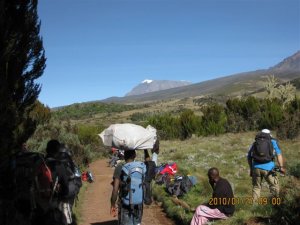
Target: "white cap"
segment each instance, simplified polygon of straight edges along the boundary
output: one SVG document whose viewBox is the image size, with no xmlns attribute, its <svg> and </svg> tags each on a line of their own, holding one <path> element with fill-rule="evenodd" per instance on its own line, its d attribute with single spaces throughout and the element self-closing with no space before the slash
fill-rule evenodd
<svg viewBox="0 0 300 225">
<path fill-rule="evenodd" d="M 269 129 L 264 129 L 260 131 L 263 133 L 270 134 L 271 133 Z"/>
</svg>

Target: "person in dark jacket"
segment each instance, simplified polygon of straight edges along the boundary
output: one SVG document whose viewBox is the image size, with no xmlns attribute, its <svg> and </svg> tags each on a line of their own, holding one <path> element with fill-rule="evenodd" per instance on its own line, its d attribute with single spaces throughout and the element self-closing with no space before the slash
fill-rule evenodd
<svg viewBox="0 0 300 225">
<path fill-rule="evenodd" d="M 67 171 L 63 163 L 59 159 L 60 154 L 60 150 L 62 146 L 60 142 L 52 138 L 47 144 L 46 153 L 47 153 L 46 158 L 46 162 L 50 169 L 52 173 L 53 185 L 53 193 L 51 199 L 51 203 L 54 207 L 58 209 L 64 214 L 66 222 L 61 220 L 61 224 L 63 225 L 72 223 L 72 218 L 70 205 L 68 202 L 69 187 L 68 184 L 68 176 Z"/>
<path fill-rule="evenodd" d="M 213 190 L 212 198 L 210 199 L 208 204 L 204 205 L 200 205 L 198 206 L 190 224 L 191 225 L 201 225 L 206 224 L 209 220 L 218 219 L 226 219 L 231 216 L 232 216 L 235 210 L 235 206 L 232 203 L 234 198 L 233 191 L 229 182 L 225 179 L 219 176 L 219 172 L 217 168 L 213 167 L 208 170 L 208 176 L 209 182 Z"/>
<path fill-rule="evenodd" d="M 147 171 L 145 175 L 144 186 L 144 204 L 149 205 L 152 203 L 152 184 L 151 186 L 152 181 L 155 177 L 156 173 L 156 165 L 154 161 L 152 161 L 148 152 L 148 150 L 144 150 L 144 162 L 146 166 L 146 169 Z"/>
<path fill-rule="evenodd" d="M 46 150 L 46 160 L 47 164 L 52 172 L 53 181 L 57 188 L 56 192 L 54 197 L 61 199 L 68 195 L 68 179 L 67 172 L 65 168 L 62 163 L 60 163 L 57 159 L 61 146 L 61 145 L 58 141 L 53 139 L 48 142 Z"/>
</svg>

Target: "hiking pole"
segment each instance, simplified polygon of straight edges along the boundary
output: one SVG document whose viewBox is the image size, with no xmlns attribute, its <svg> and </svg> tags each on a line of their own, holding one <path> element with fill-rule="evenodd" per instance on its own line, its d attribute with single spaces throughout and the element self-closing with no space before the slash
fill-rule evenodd
<svg viewBox="0 0 300 225">
<path fill-rule="evenodd" d="M 58 178 L 56 175 L 56 177 L 53 189 L 49 200 L 49 203 L 51 203 L 54 195 L 54 193 L 58 185 Z"/>
</svg>

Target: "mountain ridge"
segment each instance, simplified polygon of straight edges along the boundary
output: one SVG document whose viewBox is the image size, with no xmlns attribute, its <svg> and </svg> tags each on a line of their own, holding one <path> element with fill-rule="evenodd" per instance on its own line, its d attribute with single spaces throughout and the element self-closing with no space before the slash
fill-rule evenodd
<svg viewBox="0 0 300 225">
<path fill-rule="evenodd" d="M 142 94 L 122 97 L 111 97 L 100 101 L 103 102 L 117 102 L 121 103 L 146 102 L 175 98 L 195 97 L 197 96 L 214 94 L 215 95 L 232 95 L 236 92 L 243 92 L 243 94 L 250 93 L 258 90 L 263 87 L 263 83 L 269 75 L 273 75 L 282 82 L 286 82 L 300 77 L 300 51 L 297 52 L 273 66 L 269 67 L 268 69 L 264 69 L 234 74 L 205 81 L 184 86 Z M 236 91 L 232 90 L 236 88 Z"/>
<path fill-rule="evenodd" d="M 193 83 L 186 81 L 162 80 L 152 80 L 146 79 L 132 89 L 131 91 L 125 94 L 125 96 L 141 95 L 142 94 L 158 91 L 184 86 L 191 84 Z"/>
</svg>

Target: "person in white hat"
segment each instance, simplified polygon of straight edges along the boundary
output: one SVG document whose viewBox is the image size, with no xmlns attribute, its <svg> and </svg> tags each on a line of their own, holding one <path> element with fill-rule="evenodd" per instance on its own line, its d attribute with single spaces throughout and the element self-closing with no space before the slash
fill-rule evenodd
<svg viewBox="0 0 300 225">
<path fill-rule="evenodd" d="M 248 162 L 250 169 L 250 175 L 252 178 L 252 182 L 253 186 L 252 193 L 253 201 L 256 202 L 259 200 L 262 186 L 262 182 L 264 179 L 268 183 L 270 191 L 273 197 L 279 197 L 279 185 L 278 178 L 275 171 L 275 164 L 274 160 L 276 156 L 279 169 L 282 174 L 286 173 L 285 172 L 285 168 L 283 166 L 283 159 L 281 150 L 276 140 L 272 137 L 270 129 L 262 129 L 256 136 L 254 142 L 249 149 L 247 159 L 248 157 Z"/>
</svg>

